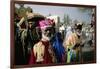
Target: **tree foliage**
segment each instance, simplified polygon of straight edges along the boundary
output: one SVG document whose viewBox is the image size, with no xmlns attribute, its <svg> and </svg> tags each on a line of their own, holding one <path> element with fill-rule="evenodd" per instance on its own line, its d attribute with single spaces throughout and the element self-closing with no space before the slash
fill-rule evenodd
<svg viewBox="0 0 100 69">
<path fill-rule="evenodd" d="M 63 21 L 64 25 L 66 26 L 70 24 L 71 23 L 71 19 L 69 15 L 64 14 Z"/>
</svg>

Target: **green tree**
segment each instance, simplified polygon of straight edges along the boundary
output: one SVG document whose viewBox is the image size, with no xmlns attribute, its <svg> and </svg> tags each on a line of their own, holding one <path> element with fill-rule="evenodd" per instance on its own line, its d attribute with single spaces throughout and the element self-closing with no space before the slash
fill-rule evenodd
<svg viewBox="0 0 100 69">
<path fill-rule="evenodd" d="M 20 16 L 18 17 L 25 17 L 26 15 L 26 10 L 27 10 L 24 6 L 24 4 L 19 4 L 20 6 L 18 15 Z"/>
<path fill-rule="evenodd" d="M 32 8 L 30 7 L 26 7 L 28 8 L 24 7 L 24 4 L 18 4 L 20 7 L 19 8 L 15 7 L 15 13 L 21 18 L 22 17 L 26 17 L 26 12 L 28 11 L 29 12 L 33 12 Z"/>
<path fill-rule="evenodd" d="M 33 11 L 31 7 L 28 7 L 27 6 L 26 11 L 30 12 L 34 12 Z"/>
</svg>

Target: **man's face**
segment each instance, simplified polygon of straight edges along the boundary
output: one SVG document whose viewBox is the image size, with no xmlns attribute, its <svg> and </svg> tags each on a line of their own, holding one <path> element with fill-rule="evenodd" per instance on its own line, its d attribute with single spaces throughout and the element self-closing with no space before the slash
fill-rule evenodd
<svg viewBox="0 0 100 69">
<path fill-rule="evenodd" d="M 44 39 L 45 37 L 48 41 L 49 40 L 53 37 L 54 32 L 53 34 L 53 28 L 51 27 L 46 27 L 46 28 L 42 30 L 42 34 L 44 35 Z"/>
</svg>

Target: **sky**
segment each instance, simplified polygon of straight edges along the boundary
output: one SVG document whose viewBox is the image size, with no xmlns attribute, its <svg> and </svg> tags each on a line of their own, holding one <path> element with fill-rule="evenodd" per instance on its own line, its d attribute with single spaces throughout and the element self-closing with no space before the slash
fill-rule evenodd
<svg viewBox="0 0 100 69">
<path fill-rule="evenodd" d="M 43 5 L 39 5 L 29 4 L 25 4 L 24 7 L 31 7 L 33 11 L 34 12 L 39 13 L 45 16 L 50 15 L 48 14 L 55 15 L 56 15 L 60 17 L 60 21 L 63 21 L 64 14 L 66 14 L 67 16 L 67 13 L 72 20 L 76 20 L 76 19 L 82 22 L 85 21 L 83 22 L 90 23 L 91 21 L 91 17 L 92 16 L 88 15 L 89 11 L 87 11 L 83 13 L 78 10 L 77 7 L 71 7 L 67 6 L 69 7 L 65 6 L 67 7 L 63 6 L 55 6 Z M 17 7 L 19 7 L 19 5 L 17 4 L 14 5 Z"/>
</svg>

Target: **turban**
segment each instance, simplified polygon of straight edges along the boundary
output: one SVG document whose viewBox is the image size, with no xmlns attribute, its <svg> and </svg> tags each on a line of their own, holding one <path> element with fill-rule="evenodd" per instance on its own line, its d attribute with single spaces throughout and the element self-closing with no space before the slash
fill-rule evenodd
<svg viewBox="0 0 100 69">
<path fill-rule="evenodd" d="M 44 29 L 48 27 L 52 27 L 52 26 L 54 23 L 54 21 L 49 19 L 47 19 L 39 21 L 39 25 L 40 29 Z"/>
</svg>

